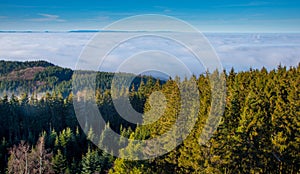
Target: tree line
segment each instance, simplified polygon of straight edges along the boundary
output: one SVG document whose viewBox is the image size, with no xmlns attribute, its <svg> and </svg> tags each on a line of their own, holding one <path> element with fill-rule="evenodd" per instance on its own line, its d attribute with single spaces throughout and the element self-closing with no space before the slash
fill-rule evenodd
<svg viewBox="0 0 300 174">
<path fill-rule="evenodd" d="M 119 134 L 130 139 L 144 140 L 157 137 L 167 132 L 174 123 L 180 111 L 180 93 L 178 85 L 189 86 L 191 81 L 196 81 L 199 94 L 199 110 L 189 111 L 197 113 L 196 123 L 188 137 L 177 147 L 163 156 L 141 161 L 132 161 L 114 157 L 98 148 L 90 140 L 96 136 L 91 127 L 83 127 L 89 132 L 86 136 L 78 124 L 73 107 L 73 99 L 77 94 L 71 92 L 64 96 L 60 90 L 54 90 L 38 99 L 34 93 L 30 95 L 24 92 L 21 96 L 5 95 L 0 98 L 0 136 L 2 140 L 0 147 L 1 173 L 121 173 L 296 173 L 300 172 L 300 110 L 300 86 L 300 65 L 288 68 L 280 66 L 276 69 L 268 71 L 264 68 L 235 73 L 234 68 L 229 72 L 218 72 L 204 74 L 186 79 L 170 79 L 164 82 L 151 78 L 138 78 L 128 89 L 121 86 L 118 90 L 111 88 L 111 77 L 104 78 L 106 74 L 98 74 L 106 80 L 98 83 L 95 95 L 96 103 L 106 123 L 99 138 L 100 142 L 110 137 L 105 128 L 110 128 Z M 151 109 L 150 94 L 158 90 L 165 96 L 167 103 L 163 113 L 153 112 L 144 115 L 143 122 L 155 118 L 157 114 L 162 114 L 160 118 L 148 125 L 136 125 L 125 120 L 117 112 L 112 101 L 113 97 L 121 98 L 126 95 L 130 95 L 130 102 L 137 111 L 144 113 Z M 224 78 L 226 82 L 226 88 L 225 111 L 216 130 L 208 141 L 201 143 L 201 138 L 209 135 L 210 131 L 205 132 L 203 128 L 207 125 L 208 116 L 212 107 L 212 94 L 210 81 L 214 78 Z M 135 154 L 135 150 L 142 148 L 137 144 L 123 144 L 121 140 L 114 140 L 121 148 L 120 153 Z M 112 96 L 112 90 L 117 90 L 118 96 Z M 151 155 L 149 151 L 141 151 L 147 155 Z M 182 123 L 190 120 L 186 118 Z M 178 139 L 175 133 L 173 138 Z"/>
</svg>

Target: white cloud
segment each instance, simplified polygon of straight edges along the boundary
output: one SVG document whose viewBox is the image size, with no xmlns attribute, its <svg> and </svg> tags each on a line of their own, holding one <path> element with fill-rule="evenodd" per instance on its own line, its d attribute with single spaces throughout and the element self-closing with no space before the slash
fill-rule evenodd
<svg viewBox="0 0 300 174">
<path fill-rule="evenodd" d="M 256 68 L 260 68 L 264 66 L 269 69 L 276 68 L 279 63 L 288 66 L 296 66 L 300 61 L 300 34 L 211 34 L 205 34 L 216 51 L 223 65 L 227 69 L 233 67 L 237 70 L 246 70 L 251 67 Z M 89 41 L 93 37 L 94 33 L 0 33 L 0 59 L 13 60 L 33 60 L 42 59 L 47 60 L 64 67 L 74 68 L 83 48 Z M 141 39 L 125 43 L 120 45 L 120 49 L 108 56 L 103 65 L 104 69 L 112 71 L 123 61 L 137 52 L 147 50 L 152 44 L 157 48 L 161 48 L 171 53 L 185 63 L 193 71 L 203 71 L 203 67 L 196 66 L 193 56 L 189 55 L 186 50 L 179 46 L 168 41 L 162 42 L 158 42 L 154 39 Z M 142 61 L 136 61 L 131 67 L 139 66 Z M 98 45 L 96 49 L 106 49 L 106 45 Z M 110 41 L 109 35 L 106 39 L 102 40 L 102 44 Z M 149 54 L 145 54 L 149 59 L 151 61 Z M 86 67 L 95 67 L 95 65 L 91 66 L 87 65 Z"/>
<path fill-rule="evenodd" d="M 39 13 L 38 15 L 42 17 L 36 18 L 27 19 L 27 21 L 38 22 L 47 22 L 51 21 L 60 22 L 65 22 L 65 20 L 64 19 L 60 19 L 60 16 L 51 14 Z"/>
<path fill-rule="evenodd" d="M 249 67 L 258 68 L 265 67 L 269 69 L 276 68 L 278 64 L 289 66 L 293 66 L 297 65 L 300 61 L 300 34 L 210 34 L 206 36 L 208 38 L 218 54 L 224 67 L 228 69 L 231 67 L 236 67 L 234 68 L 238 70 L 242 70 L 249 69 Z"/>
<path fill-rule="evenodd" d="M 35 33 L 0 33 L 0 59 L 13 60 L 38 60 L 43 59 L 65 67 L 74 68 L 79 55 L 80 55 L 81 51 L 85 45 L 93 35 L 92 33 Z"/>
</svg>

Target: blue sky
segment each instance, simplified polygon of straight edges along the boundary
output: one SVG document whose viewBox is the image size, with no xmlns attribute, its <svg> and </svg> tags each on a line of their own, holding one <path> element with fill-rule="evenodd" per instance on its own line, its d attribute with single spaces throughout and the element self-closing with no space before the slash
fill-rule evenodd
<svg viewBox="0 0 300 174">
<path fill-rule="evenodd" d="M 80 30 L 99 30 L 118 20 L 135 15 L 150 14 L 158 14 L 171 16 L 187 22 L 204 32 L 213 32 L 205 34 L 218 55 L 223 65 L 227 70 L 234 66 L 238 70 L 246 70 L 251 67 L 258 68 L 265 66 L 269 69 L 276 68 L 279 63 L 288 66 L 296 66 L 300 61 L 300 0 L 287 1 L 281 0 L 266 1 L 244 0 L 219 0 L 193 1 L 187 0 L 183 1 L 171 0 L 127 0 L 123 1 L 111 0 L 87 0 L 83 1 L 57 0 L 39 0 L 27 1 L 0 0 L 0 31 L 15 30 L 59 31 Z M 76 62 L 82 51 L 95 33 L 37 33 L 14 33 L 0 32 L 0 59 L 11 60 L 46 60 L 64 67 L 75 68 Z M 116 63 L 122 62 L 125 52 L 121 53 L 108 61 L 109 65 L 105 70 L 112 71 Z M 133 46 L 128 45 L 126 54 Z M 143 40 L 135 45 L 144 44 Z M 175 47 L 174 52 L 179 49 Z M 191 40 L 196 39 L 191 36 Z M 160 44 L 154 42 L 153 45 Z"/>
<path fill-rule="evenodd" d="M 160 0 L 128 0 L 124 1 L 112 0 L 87 0 L 83 1 L 69 0 L 36 0 L 32 1 L 24 0 L 15 1 L 11 0 L 0 0 L 0 30 L 66 30 L 89 29 L 100 29 L 117 20 L 134 15 L 147 14 L 161 14 L 173 16 L 186 21 L 197 27 L 200 31 L 221 32 L 300 32 L 300 0 L 277 0 L 269 1 L 233 0 L 203 1 L 199 0 L 195 1 Z"/>
</svg>

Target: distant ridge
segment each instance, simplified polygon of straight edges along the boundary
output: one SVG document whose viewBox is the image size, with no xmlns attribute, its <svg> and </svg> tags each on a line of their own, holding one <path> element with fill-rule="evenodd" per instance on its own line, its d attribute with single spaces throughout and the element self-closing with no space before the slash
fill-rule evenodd
<svg viewBox="0 0 300 174">
<path fill-rule="evenodd" d="M 12 93 L 19 94 L 25 91 L 29 93 L 36 92 L 42 92 L 51 91 L 55 88 L 59 88 L 65 96 L 70 93 L 70 80 L 72 76 L 73 72 L 71 69 L 59 67 L 49 62 L 43 60 L 31 61 L 12 61 L 0 60 L 0 94 L 7 93 Z"/>
<path fill-rule="evenodd" d="M 46 31 L 48 30 L 44 31 L 24 30 L 0 30 L 0 33 L 90 33 L 101 32 L 101 30 L 78 30 L 62 31 Z"/>
<path fill-rule="evenodd" d="M 69 31 L 34 31 L 28 30 L 29 31 L 24 30 L 26 31 L 20 30 L 21 31 L 6 30 L 0 30 L 0 33 L 65 33 Z"/>
<path fill-rule="evenodd" d="M 78 30 L 60 31 L 47 31 L 29 30 L 0 30 L 0 33 L 91 33 L 108 32 L 126 33 L 144 33 L 151 32 L 164 33 L 177 32 L 181 32 L 179 31 L 153 31 L 139 30 L 141 31 L 135 30 Z"/>
<path fill-rule="evenodd" d="M 13 93 L 17 95 L 26 92 L 30 94 L 35 93 L 52 92 L 50 91 L 56 90 L 60 91 L 64 97 L 68 96 L 72 90 L 72 78 L 74 71 L 71 69 L 58 66 L 43 60 L 33 61 L 27 61 L 23 62 L 19 61 L 10 61 L 0 60 L 0 96 L 4 94 L 11 94 Z M 97 80 L 96 84 L 97 88 L 103 90 L 111 88 L 111 83 L 113 76 L 114 78 L 115 73 L 111 72 L 89 71 L 80 71 L 83 73 L 77 77 L 83 80 L 77 80 L 76 83 L 78 85 L 84 84 L 87 78 L 88 80 L 97 73 Z M 118 72 L 120 78 L 124 80 L 130 80 L 134 75 L 135 79 L 132 81 L 136 88 L 138 87 L 141 81 L 152 78 L 155 82 L 158 78 L 151 76 L 151 74 L 144 74 L 136 75 L 129 73 L 122 72 Z M 163 80 L 160 80 L 161 83 L 165 83 L 166 76 Z M 86 87 L 83 85 L 82 89 Z"/>
<path fill-rule="evenodd" d="M 12 61 L 0 60 L 0 76 L 2 76 L 13 71 L 18 71 L 22 69 L 37 67 L 42 67 L 46 68 L 47 67 L 51 67 L 55 66 L 55 65 L 49 62 L 43 60 L 29 61 Z"/>
<path fill-rule="evenodd" d="M 76 33 L 89 33 L 92 32 L 90 33 L 97 32 L 101 32 L 101 30 L 71 30 L 67 32 Z"/>
</svg>

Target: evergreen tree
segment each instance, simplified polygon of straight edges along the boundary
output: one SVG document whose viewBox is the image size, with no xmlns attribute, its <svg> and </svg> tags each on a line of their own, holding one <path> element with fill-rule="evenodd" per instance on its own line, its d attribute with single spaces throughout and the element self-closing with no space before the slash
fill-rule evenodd
<svg viewBox="0 0 300 174">
<path fill-rule="evenodd" d="M 99 173 L 101 172 L 101 167 L 102 162 L 100 158 L 99 152 L 95 150 L 91 150 L 89 147 L 87 152 L 84 157 L 83 155 L 82 164 L 82 168 L 81 172 L 82 174 L 86 174 Z"/>
<path fill-rule="evenodd" d="M 67 162 L 65 156 L 60 152 L 62 151 L 58 150 L 56 155 L 54 157 L 52 161 L 53 165 L 53 169 L 55 173 L 60 174 L 64 174 L 66 172 L 67 168 Z"/>
</svg>

